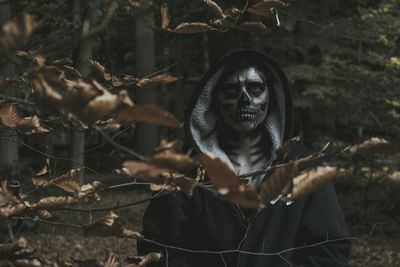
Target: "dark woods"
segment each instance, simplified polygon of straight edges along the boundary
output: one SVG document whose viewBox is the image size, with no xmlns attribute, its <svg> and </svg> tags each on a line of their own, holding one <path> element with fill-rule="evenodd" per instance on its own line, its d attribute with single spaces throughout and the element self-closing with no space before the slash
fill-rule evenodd
<svg viewBox="0 0 400 267">
<path fill-rule="evenodd" d="M 355 239 L 351 264 L 355 266 L 388 266 L 400 261 L 400 256 L 394 245 L 399 227 L 398 205 L 400 118 L 400 3 L 396 1 L 224 1 L 140 1 L 132 0 L 14 1 L 0 0 L 0 165 L 2 185 L 0 190 L 1 266 L 90 266 L 142 266 L 160 259 L 164 251 L 135 256 L 135 245 L 125 240 L 147 239 L 139 233 L 144 206 L 150 199 L 182 190 L 189 198 L 196 186 L 215 186 L 220 197 L 246 207 L 258 207 L 282 194 L 285 203 L 311 192 L 320 185 L 341 175 L 337 182 L 337 191 L 350 229 Z M 201 77 L 225 52 L 239 48 L 257 49 L 273 56 L 281 65 L 287 74 L 295 105 L 294 138 L 276 151 L 277 160 L 272 168 L 254 171 L 273 174 L 257 193 L 244 185 L 236 174 L 220 160 L 212 155 L 193 157 L 185 139 L 182 123 L 189 99 Z M 61 251 L 64 244 L 45 250 L 37 239 L 47 239 L 59 226 L 72 231 L 71 245 L 79 239 L 105 240 L 110 249 L 87 252 Z M 313 148 L 316 153 L 288 163 L 286 159 L 290 147 L 299 142 Z M 37 228 L 49 234 L 39 237 Z M 203 180 L 206 174 L 212 183 Z"/>
</svg>

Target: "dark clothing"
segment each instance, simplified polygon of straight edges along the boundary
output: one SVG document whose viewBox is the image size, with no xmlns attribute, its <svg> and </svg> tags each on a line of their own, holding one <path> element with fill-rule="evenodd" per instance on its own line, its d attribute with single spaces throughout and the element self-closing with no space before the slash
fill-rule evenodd
<svg viewBox="0 0 400 267">
<path fill-rule="evenodd" d="M 330 183 L 323 186 L 308 196 L 298 199 L 289 206 L 279 201 L 274 204 L 266 203 L 266 208 L 258 210 L 244 209 L 232 203 L 223 200 L 210 188 L 196 187 L 191 198 L 186 197 L 182 192 L 171 194 L 152 200 L 145 214 L 143 224 L 143 235 L 147 238 L 171 246 L 188 249 L 196 252 L 185 251 L 173 248 L 168 248 L 168 267 L 268 267 L 291 266 L 347 266 L 351 246 L 342 213 L 337 201 L 333 185 Z M 270 57 L 255 51 L 242 50 L 232 53 L 224 58 L 206 73 L 192 99 L 186 118 L 186 130 L 193 147 L 199 152 L 215 154 L 229 166 L 233 166 L 226 154 L 220 147 L 215 129 L 219 119 L 213 106 L 213 96 L 222 72 L 243 59 L 249 60 L 265 73 L 269 80 L 270 106 L 263 126 L 270 141 L 265 153 L 271 156 L 270 162 L 274 160 L 275 151 L 290 137 L 292 118 L 292 105 L 287 80 L 282 70 Z M 155 251 L 166 252 L 165 248 L 155 246 L 142 240 L 138 245 L 138 253 L 143 254 Z M 289 153 L 288 160 L 303 157 L 310 153 L 309 149 L 299 145 L 293 148 Z M 159 262 L 148 266 L 154 267 L 167 265 L 165 257 Z M 269 177 L 252 177 L 261 181 Z"/>
<path fill-rule="evenodd" d="M 144 228 L 142 235 L 165 244 L 196 250 L 219 251 L 240 249 L 241 251 L 271 254 L 275 255 L 251 255 L 232 252 L 222 254 L 194 253 L 188 253 L 168 248 L 168 267 L 208 267 L 239 266 L 243 267 L 286 266 L 293 264 L 297 266 L 347 266 L 351 245 L 350 241 L 345 239 L 348 235 L 343 216 L 337 201 L 333 185 L 329 183 L 321 187 L 309 196 L 300 199 L 288 206 L 280 202 L 273 205 L 269 204 L 251 217 L 247 218 L 241 210 L 235 204 L 222 200 L 211 191 L 203 188 L 196 188 L 193 196 L 190 200 L 181 192 L 169 195 L 153 200 L 146 211 L 143 224 Z M 140 242 L 138 246 L 139 255 L 154 251 L 161 251 L 165 253 L 165 249 L 153 246 L 145 242 Z M 293 155 L 302 155 L 306 149 L 297 148 Z M 149 266 L 166 266 L 165 260 Z M 222 263 L 222 257 L 226 264 Z"/>
</svg>

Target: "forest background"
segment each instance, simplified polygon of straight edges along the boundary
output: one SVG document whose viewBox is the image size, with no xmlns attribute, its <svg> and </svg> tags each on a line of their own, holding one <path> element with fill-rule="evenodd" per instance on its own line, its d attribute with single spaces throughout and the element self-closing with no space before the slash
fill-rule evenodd
<svg viewBox="0 0 400 267">
<path fill-rule="evenodd" d="M 62 119 L 42 102 L 35 100 L 28 75 L 32 69 L 68 57 L 73 67 L 84 77 L 95 78 L 104 83 L 112 83 L 106 74 L 127 75 L 141 79 L 142 83 L 124 81 L 122 86 L 109 85 L 113 93 L 127 92 L 136 104 L 153 104 L 173 114 L 179 121 L 183 121 L 186 106 L 196 84 L 207 69 L 229 50 L 240 48 L 257 49 L 273 56 L 281 65 L 288 77 L 295 105 L 295 135 L 300 135 L 305 144 L 318 151 L 327 141 L 339 146 L 350 144 L 368 136 L 378 136 L 399 143 L 400 137 L 400 0 L 345 0 L 326 1 L 307 0 L 287 1 L 287 5 L 278 5 L 269 16 L 246 12 L 234 14 L 229 25 L 218 24 L 214 10 L 202 0 L 149 1 L 95 0 L 62 0 L 14 1 L 0 0 L 0 22 L 2 26 L 15 17 L 30 14 L 37 25 L 34 31 L 12 51 L 6 51 L 4 26 L 0 42 L 3 46 L 0 69 L 0 96 L 2 115 L 0 137 L 1 179 L 18 180 L 27 191 L 36 189 L 30 180 L 43 166 L 48 158 L 52 160 L 52 172 L 59 175 L 73 168 L 83 169 L 79 175 L 83 184 L 97 179 L 109 186 L 133 181 L 115 172 L 135 152 L 148 156 L 159 144 L 161 140 L 186 140 L 182 128 L 159 126 L 146 123 L 129 123 L 111 131 L 119 125 L 100 124 L 94 127 L 82 125 L 67 116 Z M 336 180 L 338 196 L 354 239 L 352 266 L 396 266 L 400 261 L 400 252 L 397 247 L 399 237 L 400 217 L 399 175 L 400 159 L 398 154 L 380 152 L 353 159 L 353 172 Z M 10 238 L 10 228 L 4 227 L 3 244 L 23 234 L 37 251 L 37 255 L 47 266 L 64 266 L 55 258 L 74 259 L 96 258 L 100 262 L 104 257 L 106 247 L 111 247 L 121 257 L 135 255 L 135 242 L 110 238 L 99 239 L 82 237 L 64 225 L 59 227 L 44 225 L 36 221 L 12 229 L 14 237 Z M 135 180 L 135 184 L 104 192 L 102 205 L 143 199 L 151 194 L 147 186 Z M 20 127 L 6 127 L 4 112 L 10 110 L 10 105 L 14 106 L 22 117 L 37 115 L 41 123 L 28 133 Z M 138 230 L 141 226 L 141 219 L 146 203 L 132 206 L 119 213 L 122 220 Z M 63 211 L 55 216 L 62 221 L 85 223 L 92 214 Z M 243 11 L 262 1 L 215 1 L 224 10 L 235 7 Z M 185 33 L 175 28 L 183 22 L 200 22 L 209 24 L 188 27 Z M 169 75 L 149 84 L 142 85 L 160 73 Z M 108 70 L 100 69 L 89 59 L 98 62 Z M 169 25 L 165 20 L 166 6 L 170 15 Z M 253 26 L 239 27 L 243 22 L 254 22 Z M 86 241 L 91 244 L 92 249 L 85 249 Z M 159 12 L 163 8 L 164 20 Z"/>
</svg>

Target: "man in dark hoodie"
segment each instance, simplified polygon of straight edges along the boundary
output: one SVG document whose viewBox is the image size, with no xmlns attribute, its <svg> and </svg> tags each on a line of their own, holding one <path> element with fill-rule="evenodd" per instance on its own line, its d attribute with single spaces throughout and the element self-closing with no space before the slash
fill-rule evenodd
<svg viewBox="0 0 400 267">
<path fill-rule="evenodd" d="M 146 211 L 143 222 L 143 236 L 168 246 L 168 248 L 160 247 L 146 241 L 138 242 L 138 253 L 142 254 L 160 250 L 164 251 L 165 257 L 151 266 L 188 267 L 201 267 L 238 266 L 243 267 L 288 266 L 347 266 L 351 247 L 346 226 L 332 184 L 326 184 L 311 194 L 297 200 L 289 205 L 276 200 L 267 203 L 265 208 L 257 210 L 245 209 L 220 199 L 212 188 L 197 187 L 190 199 L 180 192 L 163 196 L 152 201 Z M 206 73 L 192 99 L 187 116 L 186 123 L 188 138 L 197 152 L 215 154 L 239 174 L 249 173 L 273 165 L 276 149 L 290 138 L 292 123 L 292 102 L 287 80 L 281 68 L 269 57 L 256 51 L 248 50 L 240 50 L 229 54 Z M 297 145 L 289 153 L 289 160 L 305 156 L 310 153 L 309 149 Z M 249 178 L 249 183 L 256 191 L 261 181 L 269 178 L 265 174 Z"/>
</svg>

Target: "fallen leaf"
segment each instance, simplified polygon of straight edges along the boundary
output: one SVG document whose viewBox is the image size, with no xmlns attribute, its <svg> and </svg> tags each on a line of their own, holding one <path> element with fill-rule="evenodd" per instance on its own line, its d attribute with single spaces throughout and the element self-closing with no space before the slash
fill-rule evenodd
<svg viewBox="0 0 400 267">
<path fill-rule="evenodd" d="M 160 253 L 153 252 L 143 256 L 127 257 L 124 262 L 124 267 L 144 267 L 153 262 L 159 261 L 162 256 L 162 254 Z"/>
<path fill-rule="evenodd" d="M 0 259 L 8 258 L 9 257 L 13 255 L 17 252 L 26 248 L 27 248 L 27 241 L 24 237 L 20 237 L 19 239 L 14 242 L 10 243 L 0 243 Z"/>
<path fill-rule="evenodd" d="M 37 259 L 36 258 L 32 259 L 22 259 L 12 260 L 11 263 L 12 263 L 14 267 L 39 267 L 43 266 L 41 262 Z"/>
<path fill-rule="evenodd" d="M 40 209 L 52 209 L 62 207 L 76 203 L 76 199 L 72 198 L 74 197 L 66 196 L 62 196 L 54 197 L 56 196 L 51 196 L 49 197 L 41 198 L 37 204 L 37 208 Z"/>
<path fill-rule="evenodd" d="M 11 104 L 6 104 L 0 108 L 0 120 L 3 125 L 10 128 L 15 128 L 17 125 L 22 119 L 20 115 L 19 115 L 15 106 Z"/>
<path fill-rule="evenodd" d="M 125 161 L 123 164 L 123 168 L 122 170 L 128 175 L 134 177 L 155 178 L 161 182 L 165 179 L 160 178 L 162 173 L 166 172 L 169 170 L 157 167 L 156 165 L 145 163 L 134 161 Z"/>
<path fill-rule="evenodd" d="M 53 218 L 52 214 L 47 210 L 38 210 L 37 213 L 38 213 L 38 217 L 41 219 L 50 220 Z"/>
<path fill-rule="evenodd" d="M 26 117 L 21 120 L 17 123 L 17 125 L 16 129 L 21 132 L 28 135 L 33 134 L 49 133 L 49 130 L 42 126 L 39 119 L 35 114 L 34 116 L 30 117 Z"/>
<path fill-rule="evenodd" d="M 112 211 L 101 218 L 89 224 L 83 225 L 82 226 L 83 231 L 85 236 L 100 236 L 104 237 L 113 236 L 123 238 L 127 238 L 140 239 L 144 237 L 140 233 L 127 229 L 122 226 L 120 221 L 118 215 Z"/>
<path fill-rule="evenodd" d="M 235 18 L 244 12 L 241 12 L 243 11 L 237 8 L 234 7 L 230 8 L 224 11 L 224 15 L 225 13 L 228 17 Z"/>
</svg>

